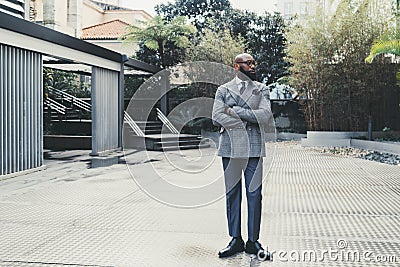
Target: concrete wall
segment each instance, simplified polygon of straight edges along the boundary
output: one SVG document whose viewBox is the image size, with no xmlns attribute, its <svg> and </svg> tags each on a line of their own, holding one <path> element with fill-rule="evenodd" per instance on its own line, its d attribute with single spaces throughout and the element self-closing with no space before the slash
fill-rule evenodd
<svg viewBox="0 0 400 267">
<path fill-rule="evenodd" d="M 115 40 L 85 40 L 91 43 L 95 44 L 108 49 L 130 56 L 134 55 L 135 51 L 138 49 L 138 45 L 136 44 L 124 44 L 119 41 Z"/>
<path fill-rule="evenodd" d="M 43 20 L 43 0 L 36 0 L 35 2 L 31 2 L 31 6 L 36 10 L 36 17 L 34 21 L 37 22 L 42 22 Z"/>
<path fill-rule="evenodd" d="M 124 11 L 126 10 L 111 10 L 103 11 L 95 5 L 87 1 L 84 1 L 82 7 L 82 28 L 84 28 L 106 22 L 113 20 L 118 19 L 130 24 L 137 24 L 137 20 L 148 21 L 152 17 L 142 10 Z"/>
<path fill-rule="evenodd" d="M 152 18 L 146 14 L 148 13 L 146 13 L 140 10 L 136 10 L 134 11 L 107 11 L 104 15 L 104 22 L 112 20 L 117 19 L 117 18 L 127 23 L 136 25 L 138 20 L 141 21 L 147 21 Z"/>
<path fill-rule="evenodd" d="M 79 37 L 77 36 L 81 36 L 82 30 L 82 13 L 81 15 L 83 5 L 81 0 L 67 0 L 69 4 L 68 4 L 67 25 L 70 28 L 74 29 L 74 36 Z"/>
<path fill-rule="evenodd" d="M 378 151 L 387 153 L 400 155 L 400 143 L 379 142 L 363 140 L 352 139 L 349 146 L 361 149 Z"/>
<path fill-rule="evenodd" d="M 317 146 L 326 147 L 349 147 L 350 145 L 351 138 L 359 137 L 363 136 L 367 136 L 368 132 L 341 132 L 319 131 L 307 131 L 307 138 L 303 138 L 301 141 L 302 146 L 307 147 Z"/>
<path fill-rule="evenodd" d="M 65 33 L 72 36 L 76 37 L 77 30 L 74 25 L 68 23 L 68 11 L 69 11 L 68 7 L 69 1 L 49 0 L 45 0 L 47 1 L 43 1 L 43 25 L 54 30 Z M 78 0 L 71 0 L 70 4 L 74 1 L 80 1 Z M 75 15 L 77 15 L 78 11 L 74 11 Z M 76 16 L 75 20 L 79 19 Z"/>
<path fill-rule="evenodd" d="M 103 18 L 104 14 L 100 9 L 91 4 L 86 1 L 84 1 L 82 7 L 82 28 L 83 28 L 95 25 L 104 22 Z"/>
</svg>

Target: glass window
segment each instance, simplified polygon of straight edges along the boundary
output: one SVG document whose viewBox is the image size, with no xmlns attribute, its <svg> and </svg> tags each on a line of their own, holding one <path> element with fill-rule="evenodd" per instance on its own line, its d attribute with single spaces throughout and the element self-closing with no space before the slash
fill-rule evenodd
<svg viewBox="0 0 400 267">
<path fill-rule="evenodd" d="M 299 13 L 302 15 L 306 15 L 308 13 L 307 6 L 307 2 L 301 2 L 300 4 L 300 8 Z"/>
<path fill-rule="evenodd" d="M 284 5 L 284 16 L 291 15 L 293 15 L 293 2 L 285 2 Z"/>
</svg>

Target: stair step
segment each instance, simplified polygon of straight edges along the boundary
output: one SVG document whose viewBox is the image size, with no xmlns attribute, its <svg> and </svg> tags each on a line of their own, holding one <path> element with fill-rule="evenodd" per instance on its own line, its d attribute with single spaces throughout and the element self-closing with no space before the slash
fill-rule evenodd
<svg viewBox="0 0 400 267">
<path fill-rule="evenodd" d="M 135 121 L 138 126 L 162 126 L 163 124 L 161 122 L 157 121 Z"/>
<path fill-rule="evenodd" d="M 145 130 L 141 129 L 144 134 L 146 135 L 161 134 L 161 131 L 153 130 Z M 136 132 L 135 134 L 134 130 L 131 129 L 129 130 L 131 134 L 136 135 Z"/>
<path fill-rule="evenodd" d="M 185 136 L 179 135 L 179 138 L 178 135 L 170 136 L 164 136 L 161 134 L 156 135 L 158 136 L 147 136 L 145 137 L 154 142 L 166 142 L 170 141 L 175 142 L 182 141 L 195 140 L 199 140 L 199 141 L 203 139 L 201 136 L 191 135 Z M 171 135 L 173 134 L 168 134 Z"/>
<path fill-rule="evenodd" d="M 190 139 L 186 139 L 180 140 L 174 139 L 170 140 L 172 139 L 163 139 L 159 141 L 155 141 L 154 143 L 161 144 L 169 144 L 180 143 L 197 142 L 197 143 L 201 142 L 201 139 L 196 138 L 192 138 Z"/>
<path fill-rule="evenodd" d="M 158 147 L 154 150 L 161 151 L 171 151 L 175 150 L 192 149 L 196 149 L 207 148 L 211 146 L 208 144 L 197 144 L 199 145 L 194 145 L 174 146 L 162 147 Z"/>
<path fill-rule="evenodd" d="M 162 127 L 162 125 L 137 125 L 142 128 L 142 127 L 148 129 L 161 129 Z"/>
<path fill-rule="evenodd" d="M 144 131 L 142 128 L 142 131 L 146 134 L 161 134 L 161 129 L 157 130 L 158 129 L 150 130 L 146 129 Z"/>
</svg>

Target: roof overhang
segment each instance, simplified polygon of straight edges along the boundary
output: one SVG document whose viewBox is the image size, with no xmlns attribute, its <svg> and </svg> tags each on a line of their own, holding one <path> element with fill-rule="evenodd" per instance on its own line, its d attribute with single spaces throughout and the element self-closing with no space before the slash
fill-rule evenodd
<svg viewBox="0 0 400 267">
<path fill-rule="evenodd" d="M 147 73 L 155 73 L 160 72 L 161 68 L 133 59 L 129 58 L 125 55 L 76 38 L 28 21 L 0 12 L 0 43 L 36 52 L 56 58 L 65 60 L 69 63 L 65 65 L 80 64 L 91 66 L 96 66 L 117 71 L 121 71 L 121 65 L 124 64 L 126 69 L 140 71 Z M 86 68 L 75 67 L 86 72 Z M 53 62 L 60 66 L 60 62 Z M 73 67 L 68 68 L 73 69 Z"/>
<path fill-rule="evenodd" d="M 47 68 L 50 68 L 68 72 L 71 72 L 84 75 L 91 76 L 92 72 L 92 67 L 89 65 L 83 64 L 76 62 L 63 59 L 59 59 L 54 57 L 44 56 L 43 57 L 43 66 Z M 147 71 L 136 69 L 125 65 L 124 70 L 124 75 L 129 76 L 133 76 L 137 75 L 144 76 L 149 76 L 153 74 L 153 73 Z"/>
</svg>

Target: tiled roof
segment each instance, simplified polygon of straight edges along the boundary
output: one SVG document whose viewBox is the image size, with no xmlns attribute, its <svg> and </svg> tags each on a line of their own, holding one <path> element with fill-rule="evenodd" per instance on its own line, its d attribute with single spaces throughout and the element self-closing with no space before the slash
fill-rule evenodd
<svg viewBox="0 0 400 267">
<path fill-rule="evenodd" d="M 126 28 L 129 24 L 118 19 L 114 20 L 99 24 L 88 27 L 82 29 L 82 35 L 81 39 L 88 40 L 97 40 L 102 39 L 104 40 L 117 39 L 126 32 Z"/>
</svg>

